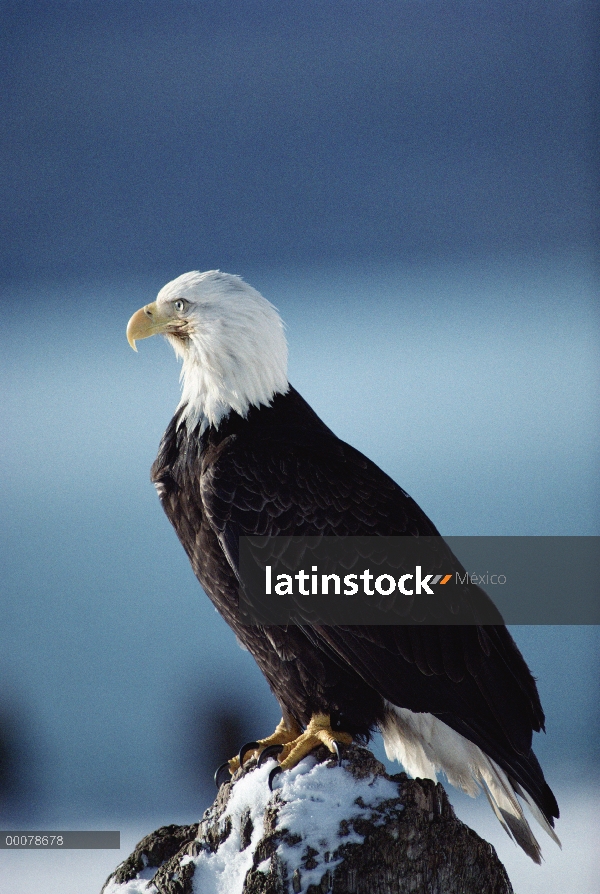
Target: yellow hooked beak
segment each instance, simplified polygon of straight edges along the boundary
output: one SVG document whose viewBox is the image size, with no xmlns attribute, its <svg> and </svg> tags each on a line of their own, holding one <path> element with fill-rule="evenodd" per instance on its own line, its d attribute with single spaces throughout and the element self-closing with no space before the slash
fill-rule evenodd
<svg viewBox="0 0 600 894">
<path fill-rule="evenodd" d="M 162 312 L 158 309 L 156 303 L 154 302 L 136 311 L 130 319 L 128 323 L 126 333 L 128 341 L 133 350 L 137 351 L 136 345 L 136 341 L 150 337 L 156 334 L 160 334 L 164 333 L 172 327 L 174 322 L 173 318 L 168 313 Z"/>
</svg>

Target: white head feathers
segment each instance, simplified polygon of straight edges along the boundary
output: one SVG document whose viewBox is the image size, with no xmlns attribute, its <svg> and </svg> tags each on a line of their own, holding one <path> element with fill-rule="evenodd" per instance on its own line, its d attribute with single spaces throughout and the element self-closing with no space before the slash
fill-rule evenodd
<svg viewBox="0 0 600 894">
<path fill-rule="evenodd" d="M 180 276 L 163 287 L 157 296 L 156 307 L 161 310 L 177 306 L 180 331 L 165 332 L 176 353 L 183 361 L 181 375 L 182 395 L 179 407 L 184 407 L 182 417 L 189 429 L 200 423 L 217 426 L 232 410 L 245 417 L 251 406 L 269 405 L 275 394 L 287 392 L 287 347 L 282 320 L 274 306 L 238 276 L 214 271 L 201 272 L 193 271 Z"/>
</svg>

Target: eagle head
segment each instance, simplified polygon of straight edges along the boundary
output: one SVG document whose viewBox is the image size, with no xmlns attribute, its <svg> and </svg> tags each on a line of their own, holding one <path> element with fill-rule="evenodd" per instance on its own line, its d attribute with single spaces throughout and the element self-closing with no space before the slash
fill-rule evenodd
<svg viewBox="0 0 600 894">
<path fill-rule="evenodd" d="M 193 271 L 184 274 L 165 285 L 158 294 L 156 301 L 138 310 L 130 319 L 127 328 L 127 338 L 132 348 L 136 350 L 136 341 L 157 334 L 164 335 L 182 360 L 182 391 L 180 420 L 190 428 L 215 426 L 232 411 L 245 417 L 251 406 L 269 405 L 274 395 L 288 391 L 287 366 L 287 347 L 282 320 L 274 306 L 238 276 L 215 271 L 200 272 Z"/>
</svg>

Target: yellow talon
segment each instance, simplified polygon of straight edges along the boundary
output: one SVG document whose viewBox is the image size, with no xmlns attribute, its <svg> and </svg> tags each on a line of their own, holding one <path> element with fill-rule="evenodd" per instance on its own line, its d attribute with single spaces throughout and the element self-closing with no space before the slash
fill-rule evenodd
<svg viewBox="0 0 600 894">
<path fill-rule="evenodd" d="M 266 748 L 272 745 L 282 745 L 283 749 L 279 755 L 279 765 L 283 771 L 294 767 L 313 750 L 320 745 L 325 745 L 332 754 L 336 753 L 334 742 L 348 745 L 352 743 L 352 736 L 348 733 L 332 730 L 330 716 L 325 714 L 314 714 L 304 732 L 294 723 L 291 730 L 282 719 L 272 734 L 266 738 L 258 740 L 259 748 L 245 753 L 256 755 Z M 229 771 L 232 776 L 240 767 L 239 755 L 228 760 Z"/>
<path fill-rule="evenodd" d="M 294 723 L 290 730 L 282 718 L 272 734 L 264 739 L 259 739 L 258 742 L 260 749 L 256 749 L 246 752 L 249 755 L 256 755 L 265 748 L 271 745 L 281 745 L 285 746 L 289 743 L 296 742 L 301 734 L 301 728 Z M 229 771 L 232 776 L 240 767 L 239 756 L 235 756 L 228 761 Z"/>
<path fill-rule="evenodd" d="M 292 729 L 288 729 L 283 719 L 282 719 L 271 736 L 264 739 L 258 740 L 262 748 L 277 744 L 285 745 L 296 740 L 296 739 L 301 733 L 300 727 L 294 724 Z"/>
<path fill-rule="evenodd" d="M 332 730 L 330 716 L 323 714 L 315 714 L 311 719 L 305 732 L 286 745 L 279 757 L 281 769 L 286 770 L 294 767 L 315 748 L 322 744 L 326 746 L 331 752 L 335 753 L 334 741 L 348 745 L 352 743 L 352 736 L 347 733 Z"/>
</svg>

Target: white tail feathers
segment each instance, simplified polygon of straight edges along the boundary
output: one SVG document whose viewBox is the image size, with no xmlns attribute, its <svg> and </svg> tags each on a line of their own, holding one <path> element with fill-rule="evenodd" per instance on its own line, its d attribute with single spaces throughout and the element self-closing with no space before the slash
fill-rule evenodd
<svg viewBox="0 0 600 894">
<path fill-rule="evenodd" d="M 560 846 L 558 837 L 532 798 L 518 783 L 512 782 L 504 771 L 477 746 L 429 713 L 417 713 L 387 703 L 388 712 L 381 729 L 388 758 L 398 760 L 411 776 L 437 780 L 437 772 L 443 772 L 452 785 L 475 797 L 483 790 L 496 816 L 509 836 L 537 863 L 541 863 L 541 849 L 525 817 L 517 795 L 525 802 L 536 820 L 553 840 Z"/>
</svg>

